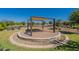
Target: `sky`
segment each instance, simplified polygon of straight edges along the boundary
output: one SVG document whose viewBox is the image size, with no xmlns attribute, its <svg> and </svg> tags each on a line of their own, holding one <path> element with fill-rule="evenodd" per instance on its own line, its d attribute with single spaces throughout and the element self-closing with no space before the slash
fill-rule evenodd
<svg viewBox="0 0 79 59">
<path fill-rule="evenodd" d="M 74 8 L 0 8 L 0 21 L 5 20 L 19 21 L 27 21 L 27 20 L 30 16 L 34 16 L 47 17 L 45 18 L 49 17 L 47 18 L 52 18 L 64 20 L 68 20 L 69 17 L 72 12 L 73 12 Z"/>
</svg>

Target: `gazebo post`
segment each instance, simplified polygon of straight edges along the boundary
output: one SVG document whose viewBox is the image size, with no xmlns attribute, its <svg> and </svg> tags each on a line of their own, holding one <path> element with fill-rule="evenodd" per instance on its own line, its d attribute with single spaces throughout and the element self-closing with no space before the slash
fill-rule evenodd
<svg viewBox="0 0 79 59">
<path fill-rule="evenodd" d="M 55 34 L 55 18 L 53 18 L 53 31 Z"/>
<path fill-rule="evenodd" d="M 27 24 L 26 28 L 27 26 L 26 33 L 27 33 L 29 29 L 29 24 L 27 19 Z"/>
<path fill-rule="evenodd" d="M 44 28 L 43 29 L 43 24 L 42 25 L 42 32 Z M 42 24 L 43 22 L 43 21 L 42 19 Z"/>
<path fill-rule="evenodd" d="M 28 19 L 27 22 L 27 31 L 29 28 Z"/>
<path fill-rule="evenodd" d="M 30 23 L 31 35 L 32 37 L 32 18 L 30 18 Z"/>
</svg>

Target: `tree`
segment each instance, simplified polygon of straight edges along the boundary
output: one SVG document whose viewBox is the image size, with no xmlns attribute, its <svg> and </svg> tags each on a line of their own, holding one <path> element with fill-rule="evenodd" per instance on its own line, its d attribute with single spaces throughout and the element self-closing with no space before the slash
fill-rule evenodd
<svg viewBox="0 0 79 59">
<path fill-rule="evenodd" d="M 27 24 L 25 22 L 21 22 L 22 26 L 23 25 Z"/>
<path fill-rule="evenodd" d="M 73 22 L 79 23 L 79 9 L 74 11 L 73 11 L 71 15 L 70 14 L 70 19 L 69 20 Z"/>
<path fill-rule="evenodd" d="M 56 26 L 61 26 L 61 19 L 57 19 L 59 20 L 56 20 Z"/>
<path fill-rule="evenodd" d="M 42 21 L 42 22 L 43 27 L 46 23 L 45 21 Z"/>
<path fill-rule="evenodd" d="M 16 22 L 15 25 L 19 25 L 19 26 L 27 24 L 24 22 Z"/>
<path fill-rule="evenodd" d="M 3 28 L 2 24 L 0 24 L 0 31 L 4 30 L 4 26 Z"/>
<path fill-rule="evenodd" d="M 44 25 L 47 23 L 44 21 L 42 21 L 42 29 L 44 29 Z"/>
<path fill-rule="evenodd" d="M 7 28 L 7 26 L 5 22 L 1 22 L 1 26 L 5 29 Z"/>
<path fill-rule="evenodd" d="M 51 21 L 49 21 L 49 24 L 53 24 L 53 22 Z"/>
<path fill-rule="evenodd" d="M 35 24 L 35 22 L 32 22 L 33 27 Z"/>
</svg>

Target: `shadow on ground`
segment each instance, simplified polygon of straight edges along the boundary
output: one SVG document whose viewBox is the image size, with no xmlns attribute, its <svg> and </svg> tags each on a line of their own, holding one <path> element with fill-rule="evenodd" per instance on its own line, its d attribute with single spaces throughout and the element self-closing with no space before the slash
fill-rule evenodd
<svg viewBox="0 0 79 59">
<path fill-rule="evenodd" d="M 0 43 L 0 51 L 10 51 L 10 49 L 6 48 L 4 48 Z"/>
<path fill-rule="evenodd" d="M 66 34 L 77 34 L 77 33 L 65 31 L 60 31 L 61 33 Z"/>
</svg>

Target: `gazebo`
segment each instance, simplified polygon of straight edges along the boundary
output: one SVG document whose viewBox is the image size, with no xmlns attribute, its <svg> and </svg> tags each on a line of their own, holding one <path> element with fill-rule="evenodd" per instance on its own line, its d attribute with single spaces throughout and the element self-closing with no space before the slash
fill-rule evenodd
<svg viewBox="0 0 79 59">
<path fill-rule="evenodd" d="M 62 33 L 61 33 L 57 31 L 55 31 L 55 19 L 53 18 L 37 17 L 33 17 L 35 16 L 31 17 L 30 18 L 27 23 L 27 27 L 26 31 L 18 32 L 13 34 L 10 38 L 11 43 L 12 43 L 19 46 L 31 48 L 56 48 L 54 47 L 58 46 L 62 44 L 66 44 L 68 41 L 69 40 L 67 36 L 65 35 L 62 36 Z M 51 28 L 54 28 L 50 30 L 52 32 L 49 32 L 49 28 L 48 30 L 49 26 L 48 26 L 46 31 L 46 27 L 45 30 L 41 29 L 44 31 L 38 31 L 34 32 L 33 29 L 33 24 L 32 24 L 34 20 L 36 21 L 40 20 L 38 21 L 50 20 L 54 23 L 51 25 Z M 38 25 L 37 26 L 38 28 Z M 42 24 L 42 26 L 43 26 L 43 25 Z M 39 27 L 39 29 L 40 29 L 40 28 Z M 29 35 L 28 36 L 28 34 L 29 34 Z M 63 38 L 62 39 L 62 37 L 63 37 Z"/>
<path fill-rule="evenodd" d="M 37 21 L 42 21 L 43 22 L 45 20 L 52 20 L 53 24 L 52 26 L 53 30 L 53 33 L 55 33 L 55 18 L 49 18 L 41 17 L 34 16 L 30 17 L 27 21 L 27 26 L 26 33 L 29 32 L 30 32 L 30 36 L 32 36 L 32 30 L 33 24 L 32 24 L 34 20 Z M 43 28 L 43 25 L 42 26 Z"/>
</svg>

